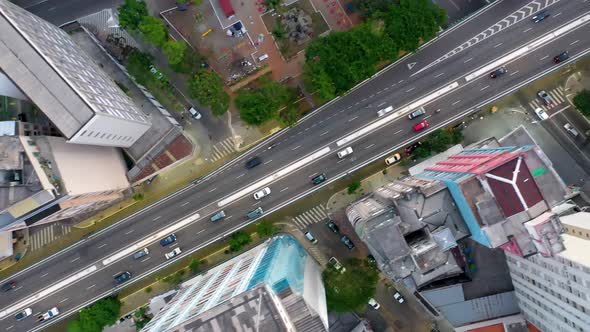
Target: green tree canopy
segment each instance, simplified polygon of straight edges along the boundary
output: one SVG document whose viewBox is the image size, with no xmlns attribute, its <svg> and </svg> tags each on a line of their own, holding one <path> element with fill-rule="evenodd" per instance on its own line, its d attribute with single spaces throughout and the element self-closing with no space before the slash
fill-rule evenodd
<svg viewBox="0 0 590 332">
<path fill-rule="evenodd" d="M 232 234 L 229 241 L 230 251 L 235 252 L 239 251 L 240 250 L 245 246 L 251 243 L 252 239 L 250 234 L 240 230 Z"/>
<path fill-rule="evenodd" d="M 243 89 L 239 91 L 235 101 L 236 105 L 240 111 L 240 116 L 242 120 L 251 125 L 260 125 L 270 120 L 278 117 L 280 108 L 293 101 L 294 95 L 292 90 L 266 77 L 259 78 L 262 87 L 255 89 Z"/>
<path fill-rule="evenodd" d="M 77 319 L 70 322 L 67 328 L 69 332 L 101 332 L 104 327 L 114 324 L 118 319 L 121 306 L 120 301 L 114 297 L 108 297 L 98 301 L 92 305 L 81 310 Z"/>
<path fill-rule="evenodd" d="M 391 5 L 396 2 L 393 0 L 353 0 L 354 6 L 364 18 L 371 18 L 375 13 L 380 12 L 386 12 Z"/>
<path fill-rule="evenodd" d="M 165 25 L 161 19 L 151 16 L 145 16 L 139 25 L 139 29 L 148 41 L 152 43 L 157 46 L 162 46 L 167 41 L 168 37 L 168 33 L 166 29 Z"/>
<path fill-rule="evenodd" d="M 346 312 L 356 310 L 362 310 L 366 305 L 369 299 L 375 294 L 376 286 L 378 279 L 378 273 L 374 266 L 373 266 L 366 261 L 354 258 L 348 261 L 345 265 L 346 271 L 341 273 L 331 266 L 325 269 L 322 274 L 325 288 L 328 310 L 338 312 Z"/>
<path fill-rule="evenodd" d="M 200 260 L 192 258 L 189 264 L 189 270 L 190 270 L 192 274 L 196 274 L 200 272 L 201 262 Z"/>
<path fill-rule="evenodd" d="M 185 47 L 184 52 L 182 59 L 179 63 L 174 64 L 170 63 L 170 68 L 176 72 L 188 74 L 193 75 L 198 70 L 205 67 L 206 63 L 206 58 L 189 47 Z"/>
<path fill-rule="evenodd" d="M 144 17 L 149 16 L 148 11 L 146 5 L 144 1 L 130 0 L 125 0 L 123 4 L 118 8 L 119 23 L 121 27 L 126 28 L 132 30 L 137 30 Z"/>
<path fill-rule="evenodd" d="M 229 109 L 230 97 L 224 89 L 224 83 L 221 77 L 215 72 L 204 69 L 200 69 L 190 78 L 188 88 L 190 96 L 198 100 L 203 105 L 209 106 L 214 114 L 218 116 L 222 115 Z"/>
<path fill-rule="evenodd" d="M 277 231 L 277 227 L 270 222 L 265 220 L 262 221 L 256 224 L 256 231 L 260 237 L 268 237 L 274 235 Z"/>
<path fill-rule="evenodd" d="M 173 40 L 168 40 L 163 44 L 162 50 L 167 57 L 168 61 L 170 65 L 174 65 L 178 64 L 184 60 L 184 57 L 187 46 L 185 42 L 181 42 Z"/>
<path fill-rule="evenodd" d="M 585 89 L 581 91 L 574 97 L 573 102 L 576 108 L 583 114 L 588 117 L 590 117 L 590 90 Z"/>
</svg>

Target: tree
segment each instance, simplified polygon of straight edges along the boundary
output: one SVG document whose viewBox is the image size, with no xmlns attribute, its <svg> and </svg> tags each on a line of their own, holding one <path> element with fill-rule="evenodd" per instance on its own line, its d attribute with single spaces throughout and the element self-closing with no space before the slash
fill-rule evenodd
<svg viewBox="0 0 590 332">
<path fill-rule="evenodd" d="M 329 311 L 341 312 L 345 312 L 364 309 L 369 299 L 374 296 L 378 279 L 379 279 L 377 270 L 365 260 L 361 260 L 356 258 L 348 261 L 345 265 L 346 271 L 342 273 L 331 266 L 324 270 L 322 274 L 326 293 L 327 306 Z"/>
<path fill-rule="evenodd" d="M 576 108 L 583 114 L 588 117 L 590 117 L 590 90 L 585 89 L 576 94 L 576 95 L 573 100 L 573 102 Z"/>
<path fill-rule="evenodd" d="M 189 47 L 186 47 L 183 54 L 182 59 L 179 63 L 174 64 L 170 63 L 170 68 L 176 72 L 178 72 L 192 75 L 198 70 L 205 67 L 207 65 L 206 58 Z"/>
<path fill-rule="evenodd" d="M 137 30 L 143 18 L 149 15 L 148 12 L 147 7 L 144 1 L 130 0 L 125 0 L 123 4 L 118 8 L 119 23 L 121 27 L 126 28 L 132 30 Z"/>
<path fill-rule="evenodd" d="M 162 46 L 166 42 L 168 38 L 168 34 L 165 26 L 162 20 L 158 18 L 151 16 L 145 16 L 139 25 L 139 29 L 148 41 L 152 43 L 157 46 Z"/>
<path fill-rule="evenodd" d="M 189 265 L 189 270 L 190 270 L 192 274 L 196 274 L 200 272 L 201 261 L 193 258 L 190 262 Z"/>
<path fill-rule="evenodd" d="M 136 79 L 139 84 L 145 85 L 147 81 L 153 79 L 153 75 L 150 73 L 149 68 L 151 64 L 151 57 L 148 55 L 139 51 L 134 51 L 129 54 L 127 61 L 127 69 L 132 76 Z"/>
<path fill-rule="evenodd" d="M 351 183 L 350 183 L 347 189 L 348 194 L 351 195 L 355 193 L 361 186 L 361 185 L 360 181 L 355 181 Z"/>
<path fill-rule="evenodd" d="M 114 297 L 108 297 L 98 301 L 92 305 L 81 310 L 77 319 L 70 322 L 67 328 L 69 332 L 101 332 L 104 327 L 114 324 L 118 319 L 121 306 L 120 301 Z"/>
<path fill-rule="evenodd" d="M 237 231 L 231 235 L 229 242 L 230 251 L 232 252 L 236 252 L 240 250 L 245 246 L 251 243 L 252 239 L 250 234 L 243 231 Z"/>
<path fill-rule="evenodd" d="M 242 120 L 251 125 L 260 125 L 272 119 L 277 119 L 281 107 L 293 102 L 294 98 L 294 94 L 292 90 L 266 77 L 259 78 L 262 87 L 255 89 L 243 89 L 239 91 L 235 101 L 236 106 L 240 111 L 240 116 Z"/>
<path fill-rule="evenodd" d="M 276 10 L 280 4 L 281 2 L 281 0 L 265 0 L 264 5 L 269 8 L 272 9 Z"/>
<path fill-rule="evenodd" d="M 264 237 L 269 237 L 273 235 L 278 231 L 277 227 L 270 222 L 264 220 L 256 224 L 256 231 L 259 236 Z"/>
<path fill-rule="evenodd" d="M 187 47 L 186 43 L 173 40 L 168 40 L 163 44 L 162 50 L 167 57 L 168 61 L 170 65 L 175 65 L 183 61 L 185 53 Z"/>
<path fill-rule="evenodd" d="M 190 79 L 188 88 L 190 96 L 198 100 L 200 104 L 210 106 L 213 113 L 218 116 L 222 115 L 229 109 L 230 97 L 224 89 L 224 83 L 221 77 L 215 72 L 203 69 L 199 69 Z"/>
<path fill-rule="evenodd" d="M 371 18 L 375 13 L 380 12 L 386 12 L 391 5 L 394 4 L 394 0 L 354 0 L 353 2 L 355 7 L 364 18 Z"/>
</svg>

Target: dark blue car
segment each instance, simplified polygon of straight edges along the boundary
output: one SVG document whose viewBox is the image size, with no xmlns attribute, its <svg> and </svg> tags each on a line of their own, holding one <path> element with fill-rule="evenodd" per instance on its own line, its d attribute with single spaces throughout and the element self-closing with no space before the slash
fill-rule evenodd
<svg viewBox="0 0 590 332">
<path fill-rule="evenodd" d="M 163 246 L 167 246 L 175 242 L 177 238 L 175 234 L 171 234 L 161 240 L 160 241 L 160 245 Z"/>
</svg>

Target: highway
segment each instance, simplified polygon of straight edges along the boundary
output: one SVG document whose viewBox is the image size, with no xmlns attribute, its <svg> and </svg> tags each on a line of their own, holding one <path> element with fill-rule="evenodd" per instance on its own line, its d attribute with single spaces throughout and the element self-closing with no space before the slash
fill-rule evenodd
<svg viewBox="0 0 590 332">
<path fill-rule="evenodd" d="M 590 31 L 590 2 L 579 0 L 558 1 L 538 0 L 534 1 L 499 1 L 474 19 L 454 28 L 349 93 L 303 119 L 297 126 L 284 130 L 208 176 L 153 205 L 5 280 L 18 280 L 19 288 L 3 295 L 0 301 L 0 330 L 37 331 L 56 320 L 36 324 L 34 317 L 16 323 L 14 313 L 31 306 L 35 315 L 56 306 L 63 312 L 55 320 L 77 311 L 83 306 L 111 293 L 171 263 L 163 256 L 173 248 L 161 248 L 157 241 L 168 233 L 167 228 L 176 227 L 177 243 L 185 255 L 221 238 L 251 222 L 246 217 L 246 212 L 261 206 L 267 215 L 317 189 L 310 181 L 315 174 L 326 173 L 328 179 L 324 185 L 410 144 L 438 127 L 456 122 L 465 115 L 537 78 L 568 64 L 554 65 L 552 58 L 563 51 L 568 50 L 572 61 L 590 52 L 590 41 L 586 36 Z M 359 137 L 351 137 L 409 105 L 417 105 L 445 87 L 448 92 L 423 104 L 428 114 L 418 120 L 408 120 L 406 112 Z M 512 54 L 521 54 L 503 64 L 509 72 L 496 79 L 488 78 L 488 64 L 510 58 Z M 125 249 L 139 241 L 149 243 L 150 256 L 137 262 L 130 257 L 134 249 Z M 530 21 L 530 15 L 549 3 L 552 16 L 539 24 Z M 113 276 L 122 271 L 130 271 L 134 277 L 126 284 L 116 288 L 113 283 Z M 256 202 L 250 194 L 265 186 L 271 187 L 271 195 Z M 262 164 L 250 170 L 244 169 L 244 161 L 256 155 L 262 159 Z M 212 224 L 208 218 L 222 208 L 228 216 L 222 221 Z M 411 126 L 426 119 L 431 126 L 419 133 L 413 133 Z M 338 159 L 336 152 L 350 145 L 355 151 L 343 159 Z M 396 109 L 389 115 L 378 118 L 375 112 L 389 105 Z M 524 47 L 543 37 L 536 47 L 522 51 Z M 261 181 L 268 182 L 259 188 L 252 185 Z M 117 260 L 108 258 L 123 252 Z M 483 37 L 470 40 L 481 33 Z"/>
</svg>

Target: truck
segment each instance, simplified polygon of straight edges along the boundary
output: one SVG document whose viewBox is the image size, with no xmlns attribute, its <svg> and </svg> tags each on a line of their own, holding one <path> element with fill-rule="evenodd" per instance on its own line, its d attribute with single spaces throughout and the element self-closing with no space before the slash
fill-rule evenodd
<svg viewBox="0 0 590 332">
<path fill-rule="evenodd" d="M 45 313 L 42 314 L 37 317 L 38 322 L 39 321 L 43 321 L 48 320 L 58 315 L 59 314 L 59 310 L 55 307 L 53 307 Z"/>
</svg>

